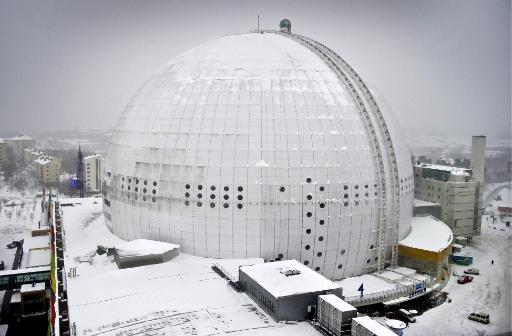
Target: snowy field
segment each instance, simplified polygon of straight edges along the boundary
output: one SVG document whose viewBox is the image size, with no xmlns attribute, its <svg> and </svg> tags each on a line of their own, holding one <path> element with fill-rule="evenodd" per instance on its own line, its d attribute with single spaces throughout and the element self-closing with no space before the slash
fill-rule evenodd
<svg viewBox="0 0 512 336">
<path fill-rule="evenodd" d="M 234 291 L 228 283 L 211 269 L 211 265 L 215 260 L 182 254 L 167 263 L 121 270 L 112 262 L 111 257 L 95 255 L 91 264 L 78 262 L 77 257 L 84 256 L 95 250 L 97 245 L 112 246 L 123 241 L 107 231 L 103 218 L 100 198 L 69 199 L 77 205 L 62 207 L 66 249 L 66 268 L 76 267 L 77 277 L 68 278 L 68 290 L 70 318 L 76 325 L 77 334 L 86 336 L 155 335 L 284 335 L 297 336 L 318 334 L 308 323 L 288 324 L 276 323 L 269 317 L 244 294 Z M 68 200 L 61 200 L 63 205 Z"/>
</svg>

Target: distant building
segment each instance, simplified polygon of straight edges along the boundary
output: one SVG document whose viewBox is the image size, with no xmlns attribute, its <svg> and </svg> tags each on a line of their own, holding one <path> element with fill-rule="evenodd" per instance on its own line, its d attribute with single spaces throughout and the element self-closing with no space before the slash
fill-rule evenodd
<svg viewBox="0 0 512 336">
<path fill-rule="evenodd" d="M 414 166 L 415 186 L 415 198 L 420 200 L 437 203 L 441 206 L 441 215 L 439 219 L 449 226 L 455 236 L 462 236 L 471 237 L 475 235 L 479 235 L 481 230 L 482 202 L 482 192 L 480 186 L 480 182 L 472 178 L 472 170 L 470 169 L 428 164 L 418 164 Z"/>
<path fill-rule="evenodd" d="M 84 157 L 83 160 L 85 176 L 85 191 L 98 191 L 101 189 L 103 166 L 104 159 L 101 154 L 97 154 Z"/>
<path fill-rule="evenodd" d="M 54 157 L 44 155 L 46 156 L 41 156 L 35 160 L 33 162 L 35 174 L 38 179 L 45 184 L 49 184 L 58 183 L 60 180 L 61 163 L 61 159 Z"/>
<path fill-rule="evenodd" d="M 441 215 L 442 211 L 441 209 L 441 205 L 437 203 L 429 202 L 417 199 L 414 199 L 413 215 L 414 217 L 419 216 L 425 216 L 430 215 L 438 219 L 441 219 Z"/>
<path fill-rule="evenodd" d="M 24 151 L 24 161 L 28 163 L 31 163 L 38 158 L 42 156 L 44 156 L 44 152 L 32 147 L 30 148 L 25 148 Z"/>
<path fill-rule="evenodd" d="M 0 141 L 0 169 L 6 162 L 6 143 L 1 138 Z"/>
<path fill-rule="evenodd" d="M 5 139 L 3 140 L 6 142 L 7 146 L 12 148 L 15 159 L 23 159 L 24 157 L 24 149 L 34 147 L 35 145 L 35 140 L 29 137 L 24 135 L 14 137 Z"/>
<path fill-rule="evenodd" d="M 473 175 L 474 179 L 479 180 L 483 186 L 484 181 L 485 169 L 485 156 L 486 140 L 486 136 L 481 135 L 479 136 L 472 136 L 471 163 L 471 167 L 473 171 Z"/>
</svg>

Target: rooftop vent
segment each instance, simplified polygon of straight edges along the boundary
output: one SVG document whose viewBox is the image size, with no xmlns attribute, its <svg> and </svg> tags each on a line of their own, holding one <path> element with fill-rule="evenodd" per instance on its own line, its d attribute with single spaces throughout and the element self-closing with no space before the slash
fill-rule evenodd
<svg viewBox="0 0 512 336">
<path fill-rule="evenodd" d="M 280 31 L 289 34 L 291 34 L 291 21 L 287 19 L 282 19 L 280 22 L 279 27 Z"/>
<path fill-rule="evenodd" d="M 294 269 L 283 269 L 279 272 L 285 275 L 287 277 L 300 274 L 301 273 L 300 270 Z"/>
</svg>

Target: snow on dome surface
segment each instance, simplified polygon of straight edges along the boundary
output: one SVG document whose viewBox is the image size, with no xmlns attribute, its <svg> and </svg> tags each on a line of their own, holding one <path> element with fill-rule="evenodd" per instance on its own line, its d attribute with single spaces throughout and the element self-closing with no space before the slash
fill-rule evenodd
<svg viewBox="0 0 512 336">
<path fill-rule="evenodd" d="M 276 298 L 290 295 L 338 289 L 338 285 L 295 260 L 280 261 L 248 266 L 242 266 L 240 269 Z M 301 272 L 298 274 L 287 276 L 281 272 L 287 270 L 297 270 Z"/>
<path fill-rule="evenodd" d="M 179 249 L 179 245 L 164 242 L 142 239 L 139 239 L 115 245 L 115 249 L 117 250 L 117 254 L 122 257 L 135 256 L 154 254 L 161 254 L 169 251 L 175 249 Z"/>
<path fill-rule="evenodd" d="M 450 228 L 443 222 L 431 216 L 425 216 L 421 217 L 413 217 L 411 221 L 411 231 L 408 236 L 400 241 L 400 245 L 429 251 L 438 252 L 447 248 L 452 242 L 453 238 L 453 234 Z"/>
<path fill-rule="evenodd" d="M 380 192 L 373 142 L 360 105 L 354 103 L 351 90 L 321 58 L 311 50 L 287 37 L 272 33 L 251 33 L 223 37 L 196 47 L 176 57 L 142 86 L 124 110 L 114 130 L 105 161 L 104 209 L 107 226 L 117 236 L 126 240 L 150 238 L 179 244 L 183 253 L 212 258 L 231 258 L 298 259 L 332 280 L 368 272 L 376 268 L 378 257 L 377 227 Z M 400 239 L 409 231 L 409 221 L 412 214 L 413 176 L 409 153 L 399 128 L 387 109 L 381 108 L 393 143 L 400 185 L 400 206 L 397 226 Z M 378 139 L 383 152 L 389 150 L 382 134 Z M 388 191 L 387 213 L 392 213 L 392 194 Z M 387 160 L 384 164 L 388 181 L 393 175 Z M 385 240 L 388 247 L 397 237 L 390 233 Z M 390 161 L 391 153 L 383 153 Z"/>
</svg>

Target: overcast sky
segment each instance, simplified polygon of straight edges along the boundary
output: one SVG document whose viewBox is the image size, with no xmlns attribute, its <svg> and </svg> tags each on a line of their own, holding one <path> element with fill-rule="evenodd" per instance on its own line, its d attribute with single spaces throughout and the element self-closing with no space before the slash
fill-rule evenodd
<svg viewBox="0 0 512 336">
<path fill-rule="evenodd" d="M 256 28 L 256 16 L 260 13 L 262 29 L 276 29 L 281 18 L 288 17 L 292 23 L 292 31 L 317 39 L 339 53 L 370 83 L 376 87 L 391 106 L 407 134 L 440 134 L 510 136 L 511 120 L 511 1 L 467 1 L 389 1 L 240 1 L 131 1 L 85 0 L 81 1 L 19 0 L 0 0 L 0 130 L 15 130 L 26 133 L 34 129 L 105 128 L 113 127 L 123 108 L 139 86 L 172 57 L 201 43 L 227 34 L 245 32 Z"/>
</svg>

